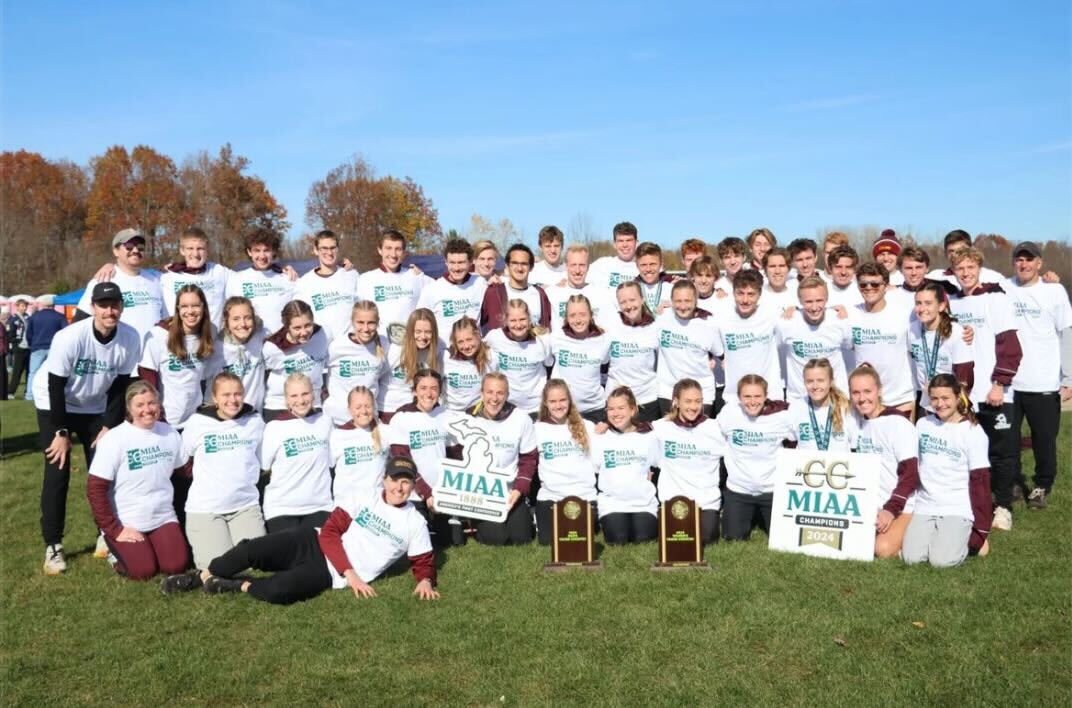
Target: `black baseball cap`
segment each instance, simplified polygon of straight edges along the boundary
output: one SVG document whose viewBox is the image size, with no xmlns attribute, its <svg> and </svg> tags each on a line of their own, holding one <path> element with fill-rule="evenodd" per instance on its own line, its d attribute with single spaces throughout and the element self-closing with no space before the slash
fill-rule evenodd
<svg viewBox="0 0 1072 708">
<path fill-rule="evenodd" d="M 94 286 L 91 296 L 91 302 L 110 301 L 117 301 L 122 302 L 122 292 L 118 285 L 112 282 L 101 282 Z"/>
<path fill-rule="evenodd" d="M 1041 251 L 1036 242 L 1026 241 L 1018 244 L 1013 250 L 1013 256 L 1015 257 L 1022 253 L 1026 252 L 1033 258 L 1041 258 L 1042 256 Z"/>
<path fill-rule="evenodd" d="M 385 470 L 385 475 L 393 479 L 404 478 L 415 480 L 417 471 L 415 463 L 411 458 L 402 456 L 395 456 L 388 459 Z"/>
</svg>

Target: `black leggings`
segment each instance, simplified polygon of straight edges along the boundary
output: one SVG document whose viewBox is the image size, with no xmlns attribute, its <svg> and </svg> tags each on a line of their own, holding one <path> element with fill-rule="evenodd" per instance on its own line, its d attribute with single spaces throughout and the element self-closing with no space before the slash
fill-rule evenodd
<svg viewBox="0 0 1072 708">
<path fill-rule="evenodd" d="M 475 521 L 476 538 L 479 543 L 496 546 L 513 545 L 522 545 L 531 543 L 534 533 L 532 518 L 530 508 L 523 499 L 518 501 L 510 511 L 504 522 Z"/>
<path fill-rule="evenodd" d="M 1020 456 L 1020 430 L 1013 427 L 1015 416 L 1013 403 L 1005 403 L 1000 406 L 993 406 L 983 403 L 978 406 L 977 417 L 988 438 L 988 448 L 991 471 L 991 488 L 996 506 L 1012 509 L 1012 492 L 1017 473 L 1017 462 Z"/>
<path fill-rule="evenodd" d="M 764 532 L 769 533 L 773 494 L 769 493 L 756 495 L 741 494 L 728 489 L 723 492 L 722 521 L 722 535 L 727 540 L 747 540 L 755 524 L 757 513 L 759 517 L 759 522 Z"/>
<path fill-rule="evenodd" d="M 643 512 L 635 512 L 631 513 L 619 512 L 604 515 L 599 519 L 605 542 L 609 544 L 620 544 L 645 542 L 654 540 L 657 536 L 657 517 L 651 513 Z"/>
<path fill-rule="evenodd" d="M 269 603 L 285 605 L 312 598 L 332 587 L 332 577 L 327 567 L 327 562 L 319 546 L 317 532 L 312 528 L 301 528 L 242 541 L 209 564 L 209 573 L 224 578 L 232 578 L 247 568 L 275 573 L 271 576 L 252 579 L 248 591 L 252 597 Z"/>
<path fill-rule="evenodd" d="M 319 511 L 303 515 L 275 516 L 265 521 L 268 534 L 279 533 L 299 529 L 322 527 L 330 515 L 329 511 Z"/>
</svg>

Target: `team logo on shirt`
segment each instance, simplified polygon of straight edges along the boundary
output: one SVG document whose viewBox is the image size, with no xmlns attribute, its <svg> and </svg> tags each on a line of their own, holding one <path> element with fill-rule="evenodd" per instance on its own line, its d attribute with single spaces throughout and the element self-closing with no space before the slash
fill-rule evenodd
<svg viewBox="0 0 1072 708">
<path fill-rule="evenodd" d="M 321 311 L 337 304 L 342 303 L 350 304 L 353 300 L 352 296 L 338 292 L 329 292 L 325 293 L 319 293 L 312 295 L 311 300 L 314 311 Z"/>
<path fill-rule="evenodd" d="M 961 451 L 948 445 L 944 439 L 927 433 L 921 433 L 919 436 L 919 451 L 920 455 L 927 454 L 933 454 L 941 456 L 951 460 L 959 460 L 962 455 Z"/>
<path fill-rule="evenodd" d="M 660 331 L 660 337 L 659 344 L 661 348 L 668 349 L 687 349 L 694 348 L 693 345 L 686 336 L 680 333 L 664 329 Z"/>
<path fill-rule="evenodd" d="M 606 469 L 613 469 L 622 466 L 646 462 L 646 457 L 632 450 L 621 449 L 617 450 L 603 450 L 603 467 Z"/>
<path fill-rule="evenodd" d="M 162 449 L 158 446 L 154 446 L 143 448 L 128 449 L 126 452 L 128 468 L 133 471 L 155 463 L 161 460 L 173 458 L 173 453 Z"/>
<path fill-rule="evenodd" d="M 753 431 L 741 429 L 733 429 L 731 432 L 731 443 L 736 447 L 758 447 L 767 443 L 771 437 L 770 434 L 759 431 Z"/>
<path fill-rule="evenodd" d="M 371 446 L 350 446 L 343 449 L 343 460 L 345 464 L 352 465 L 369 462 L 377 458 L 376 454 Z"/>
<path fill-rule="evenodd" d="M 181 289 L 187 285 L 197 285 L 206 295 L 210 292 L 216 290 L 216 282 L 207 279 L 203 280 L 186 280 L 178 279 L 173 281 L 173 293 L 177 294 Z"/>
<path fill-rule="evenodd" d="M 599 366 L 602 361 L 591 358 L 583 352 L 577 352 L 566 350 L 559 350 L 557 357 L 557 362 L 559 366 L 569 368 L 574 368 L 590 366 Z"/>
<path fill-rule="evenodd" d="M 285 374 L 297 373 L 305 373 L 311 371 L 315 366 L 317 362 L 302 351 L 298 355 L 286 359 L 283 366 Z"/>
<path fill-rule="evenodd" d="M 498 352 L 498 369 L 501 371 L 524 371 L 535 367 L 541 363 L 539 362 L 530 361 L 524 356 L 510 354 L 505 352 Z"/>
<path fill-rule="evenodd" d="M 745 332 L 741 333 L 727 333 L 725 336 L 725 346 L 728 351 L 736 351 L 758 345 L 766 345 L 771 341 L 772 333 L 760 334 Z"/>
<path fill-rule="evenodd" d="M 625 359 L 644 355 L 648 353 L 643 346 L 635 342 L 623 341 L 612 341 L 610 345 L 610 357 Z"/>
<path fill-rule="evenodd" d="M 252 370 L 254 365 L 252 361 L 246 359 L 227 364 L 224 368 L 225 371 L 232 373 L 241 378 L 245 376 L 248 372 Z"/>
<path fill-rule="evenodd" d="M 823 342 L 814 341 L 792 340 L 791 347 L 794 355 L 799 358 L 818 358 L 827 356 L 834 351 L 839 347 L 829 345 Z"/>
<path fill-rule="evenodd" d="M 410 431 L 408 436 L 410 449 L 415 450 L 427 447 L 434 447 L 440 442 L 445 440 L 445 436 L 441 431 L 434 429 L 427 429 L 425 430 L 418 430 Z"/>
<path fill-rule="evenodd" d="M 619 273 L 609 273 L 608 285 L 611 287 L 616 287 L 623 282 L 623 274 Z"/>
<path fill-rule="evenodd" d="M 90 358 L 78 358 L 74 366 L 73 373 L 77 376 L 87 376 L 103 374 L 110 374 L 117 371 L 111 362 Z"/>
<path fill-rule="evenodd" d="M 368 375 L 378 368 L 379 364 L 365 359 L 342 359 L 338 361 L 338 374 L 340 378 L 348 378 L 363 377 Z"/>
<path fill-rule="evenodd" d="M 242 447 L 248 447 L 253 444 L 253 440 L 244 440 L 238 435 L 234 433 L 221 433 L 217 434 L 207 434 L 204 438 L 203 446 L 206 454 L 225 452 Z"/>
<path fill-rule="evenodd" d="M 878 445 L 872 437 L 860 434 L 857 439 L 857 453 L 873 453 L 880 454 L 884 452 L 882 446 Z"/>
<path fill-rule="evenodd" d="M 1042 309 L 1035 304 L 1017 300 L 1013 301 L 1015 316 L 1024 318 L 1037 319 L 1042 316 Z"/>
<path fill-rule="evenodd" d="M 857 346 L 863 345 L 882 344 L 896 344 L 898 338 L 896 334 L 884 332 L 876 328 L 869 328 L 853 326 L 852 331 L 853 344 Z"/>
<path fill-rule="evenodd" d="M 242 282 L 242 295 L 248 299 L 254 299 L 261 297 L 282 293 L 283 291 L 282 287 L 277 287 L 273 282 L 266 280 L 261 281 L 247 282 Z"/>
<path fill-rule="evenodd" d="M 398 285 L 375 285 L 373 289 L 373 300 L 376 302 L 384 302 L 399 299 L 404 297 L 408 297 L 409 293 L 406 289 Z"/>
<path fill-rule="evenodd" d="M 676 459 L 685 460 L 705 458 L 709 456 L 709 451 L 700 448 L 695 444 L 690 442 L 664 441 L 664 456 L 668 459 Z"/>
<path fill-rule="evenodd" d="M 986 326 L 986 319 L 982 312 L 975 312 L 968 310 L 955 313 L 958 323 L 964 326 L 970 325 L 977 330 Z"/>
<path fill-rule="evenodd" d="M 386 520 L 376 514 L 369 507 L 363 507 L 353 519 L 353 523 L 367 530 L 375 536 L 388 538 L 396 545 L 401 546 L 405 543 L 403 538 L 396 534 L 392 533 L 390 523 Z"/>
<path fill-rule="evenodd" d="M 306 452 L 313 451 L 326 446 L 327 442 L 321 438 L 315 435 L 306 435 L 290 438 L 283 440 L 283 449 L 286 457 L 293 457 Z"/>
<path fill-rule="evenodd" d="M 573 456 L 579 453 L 580 449 L 576 442 L 571 439 L 566 441 L 554 441 L 544 442 L 540 444 L 540 454 L 542 459 L 546 460 L 550 460 L 558 458 Z"/>
<path fill-rule="evenodd" d="M 480 376 L 476 373 L 454 372 L 448 372 L 446 377 L 448 388 L 456 389 L 471 388 L 476 387 L 480 384 L 481 380 Z"/>
<path fill-rule="evenodd" d="M 129 290 L 123 289 L 122 294 L 124 309 L 155 304 L 160 302 L 159 298 L 153 296 L 153 294 L 147 291 L 135 290 Z"/>
<path fill-rule="evenodd" d="M 191 355 L 183 359 L 169 353 L 166 365 L 168 371 L 173 372 L 179 372 L 185 369 L 190 370 L 196 369 L 201 364 L 200 360 L 195 356 Z"/>
</svg>

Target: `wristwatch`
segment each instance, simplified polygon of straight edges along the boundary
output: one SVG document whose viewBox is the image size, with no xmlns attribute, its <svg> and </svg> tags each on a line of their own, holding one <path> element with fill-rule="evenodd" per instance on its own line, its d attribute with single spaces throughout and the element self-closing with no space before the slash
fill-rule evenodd
<svg viewBox="0 0 1072 708">
<path fill-rule="evenodd" d="M 69 438 L 69 433 L 68 429 L 64 428 L 56 429 L 55 436 L 63 438 Z"/>
</svg>

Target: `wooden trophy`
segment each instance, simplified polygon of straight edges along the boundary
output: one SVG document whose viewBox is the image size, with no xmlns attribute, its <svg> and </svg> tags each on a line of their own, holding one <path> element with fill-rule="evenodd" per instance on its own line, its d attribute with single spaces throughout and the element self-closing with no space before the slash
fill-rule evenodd
<svg viewBox="0 0 1072 708">
<path fill-rule="evenodd" d="M 602 570 L 602 562 L 594 559 L 594 526 L 591 503 L 575 496 L 568 496 L 552 505 L 552 561 L 544 566 L 545 571 L 558 571 L 575 568 L 590 570 Z"/>
<path fill-rule="evenodd" d="M 709 564 L 704 560 L 700 513 L 694 501 L 684 496 L 676 496 L 662 503 L 660 511 L 658 536 L 659 550 L 659 561 L 652 566 L 652 570 L 664 571 L 681 570 L 710 570 Z"/>
</svg>

